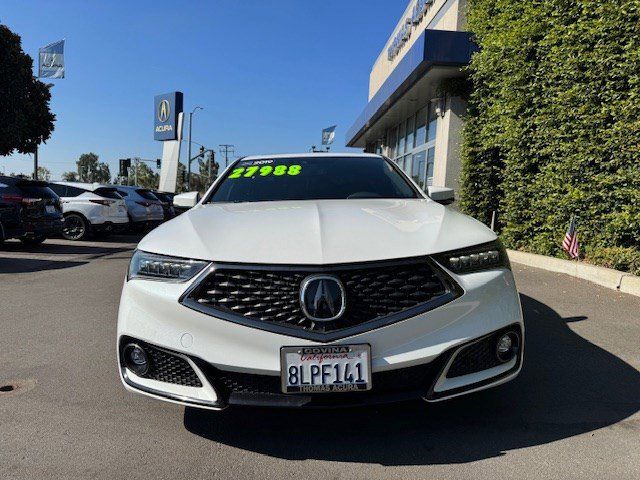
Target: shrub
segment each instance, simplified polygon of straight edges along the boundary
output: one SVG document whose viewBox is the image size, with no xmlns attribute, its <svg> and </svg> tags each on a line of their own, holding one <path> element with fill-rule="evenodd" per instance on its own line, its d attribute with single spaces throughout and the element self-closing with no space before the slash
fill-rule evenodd
<svg viewBox="0 0 640 480">
<path fill-rule="evenodd" d="M 633 0 L 606 2 L 591 0 L 546 0 L 542 2 L 527 0 L 468 0 L 468 22 L 482 50 L 474 55 L 469 68 L 473 89 L 471 94 L 462 150 L 463 167 L 461 209 L 487 223 L 494 209 L 498 212 L 498 226 L 508 247 L 562 257 L 561 243 L 572 214 L 576 214 L 580 241 L 588 260 L 601 264 L 608 263 L 630 270 L 640 252 L 640 2 Z"/>
<path fill-rule="evenodd" d="M 617 247 L 605 248 L 596 248 L 591 251 L 586 251 L 586 260 L 591 263 L 618 270 L 627 271 L 636 275 L 640 275 L 640 251 L 633 248 Z"/>
</svg>

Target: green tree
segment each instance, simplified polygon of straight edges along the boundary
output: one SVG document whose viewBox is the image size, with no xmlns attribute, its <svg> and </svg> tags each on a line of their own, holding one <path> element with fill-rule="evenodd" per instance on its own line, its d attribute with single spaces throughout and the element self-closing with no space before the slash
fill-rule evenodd
<svg viewBox="0 0 640 480">
<path fill-rule="evenodd" d="M 8 155 L 15 151 L 22 153 L 29 153 L 34 152 L 37 145 L 49 139 L 54 127 L 55 115 L 50 112 L 49 103 L 51 96 L 48 86 L 33 76 L 33 59 L 22 50 L 20 36 L 12 32 L 4 25 L 0 25 L 0 97 L 1 101 L 0 116 L 0 155 Z"/>
<path fill-rule="evenodd" d="M 38 166 L 38 179 L 44 181 L 49 181 L 51 178 L 51 174 L 50 170 L 45 167 L 41 166 Z"/>
<path fill-rule="evenodd" d="M 146 188 L 157 189 L 159 184 L 159 174 L 155 172 L 148 166 L 146 162 L 139 161 L 136 168 L 135 162 L 132 162 L 132 169 L 128 179 L 132 185 L 135 180 L 137 185 Z M 136 169 L 137 171 L 137 177 L 136 174 Z"/>
<path fill-rule="evenodd" d="M 78 182 L 78 175 L 76 172 L 68 171 L 70 172 L 65 172 L 61 175 L 61 179 L 64 181 L 73 182 Z"/>
<path fill-rule="evenodd" d="M 99 156 L 93 152 L 80 155 L 79 160 L 76 162 L 77 166 L 79 181 L 89 183 L 97 182 L 100 183 L 109 183 L 111 180 L 110 170 L 108 164 L 99 161 Z"/>
<path fill-rule="evenodd" d="M 469 112 L 464 132 L 462 209 L 487 223 L 493 209 L 497 211 L 503 239 L 511 247 L 548 255 L 565 256 L 560 244 L 572 213 L 577 215 L 579 236 L 587 261 L 634 270 L 640 263 L 640 76 L 640 2 L 633 0 L 606 2 L 598 0 L 548 0 L 541 2 L 526 0 L 470 0 L 468 4 L 468 26 L 482 49 L 473 58 L 469 69 L 474 88 L 469 100 Z"/>
</svg>

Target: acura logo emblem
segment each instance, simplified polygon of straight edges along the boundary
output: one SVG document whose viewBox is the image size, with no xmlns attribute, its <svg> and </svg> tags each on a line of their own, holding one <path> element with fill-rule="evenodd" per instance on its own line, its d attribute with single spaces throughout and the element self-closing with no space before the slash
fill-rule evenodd
<svg viewBox="0 0 640 480">
<path fill-rule="evenodd" d="M 165 99 L 160 102 L 158 106 L 158 110 L 157 115 L 159 121 L 161 122 L 165 122 L 169 119 L 170 111 L 170 105 L 169 101 Z"/>
<path fill-rule="evenodd" d="M 323 322 L 327 322 L 337 319 L 342 316 L 346 308 L 346 297 L 344 287 L 338 278 L 330 275 L 315 275 L 307 277 L 302 283 L 300 291 L 300 301 L 303 312 L 307 318 L 314 321 Z"/>
</svg>

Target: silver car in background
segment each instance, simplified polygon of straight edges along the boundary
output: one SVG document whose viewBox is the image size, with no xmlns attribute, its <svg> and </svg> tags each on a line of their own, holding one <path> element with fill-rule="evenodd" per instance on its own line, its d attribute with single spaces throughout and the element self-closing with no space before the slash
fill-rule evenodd
<svg viewBox="0 0 640 480">
<path fill-rule="evenodd" d="M 120 194 L 125 199 L 130 221 L 131 229 L 135 231 L 140 231 L 151 228 L 154 228 L 165 220 L 162 203 L 152 192 L 151 190 L 136 186 L 128 186 L 118 185 L 114 186 Z"/>
<path fill-rule="evenodd" d="M 113 186 L 107 186 L 96 183 L 64 182 L 51 182 L 49 186 L 60 198 L 64 219 L 63 237 L 69 240 L 85 240 L 92 235 L 104 236 L 114 232 L 124 232 L 128 227 L 129 221 L 125 202 Z"/>
</svg>

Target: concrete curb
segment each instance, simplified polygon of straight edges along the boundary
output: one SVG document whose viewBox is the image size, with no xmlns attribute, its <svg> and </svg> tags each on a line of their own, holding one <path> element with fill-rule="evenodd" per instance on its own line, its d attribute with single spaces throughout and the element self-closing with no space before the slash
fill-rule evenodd
<svg viewBox="0 0 640 480">
<path fill-rule="evenodd" d="M 529 253 L 511 250 L 507 250 L 509 258 L 512 262 L 543 269 L 549 271 L 567 274 L 574 277 L 583 279 L 602 286 L 625 293 L 640 297 L 640 277 L 630 274 L 612 269 L 591 265 L 583 262 L 573 261 Z"/>
</svg>

